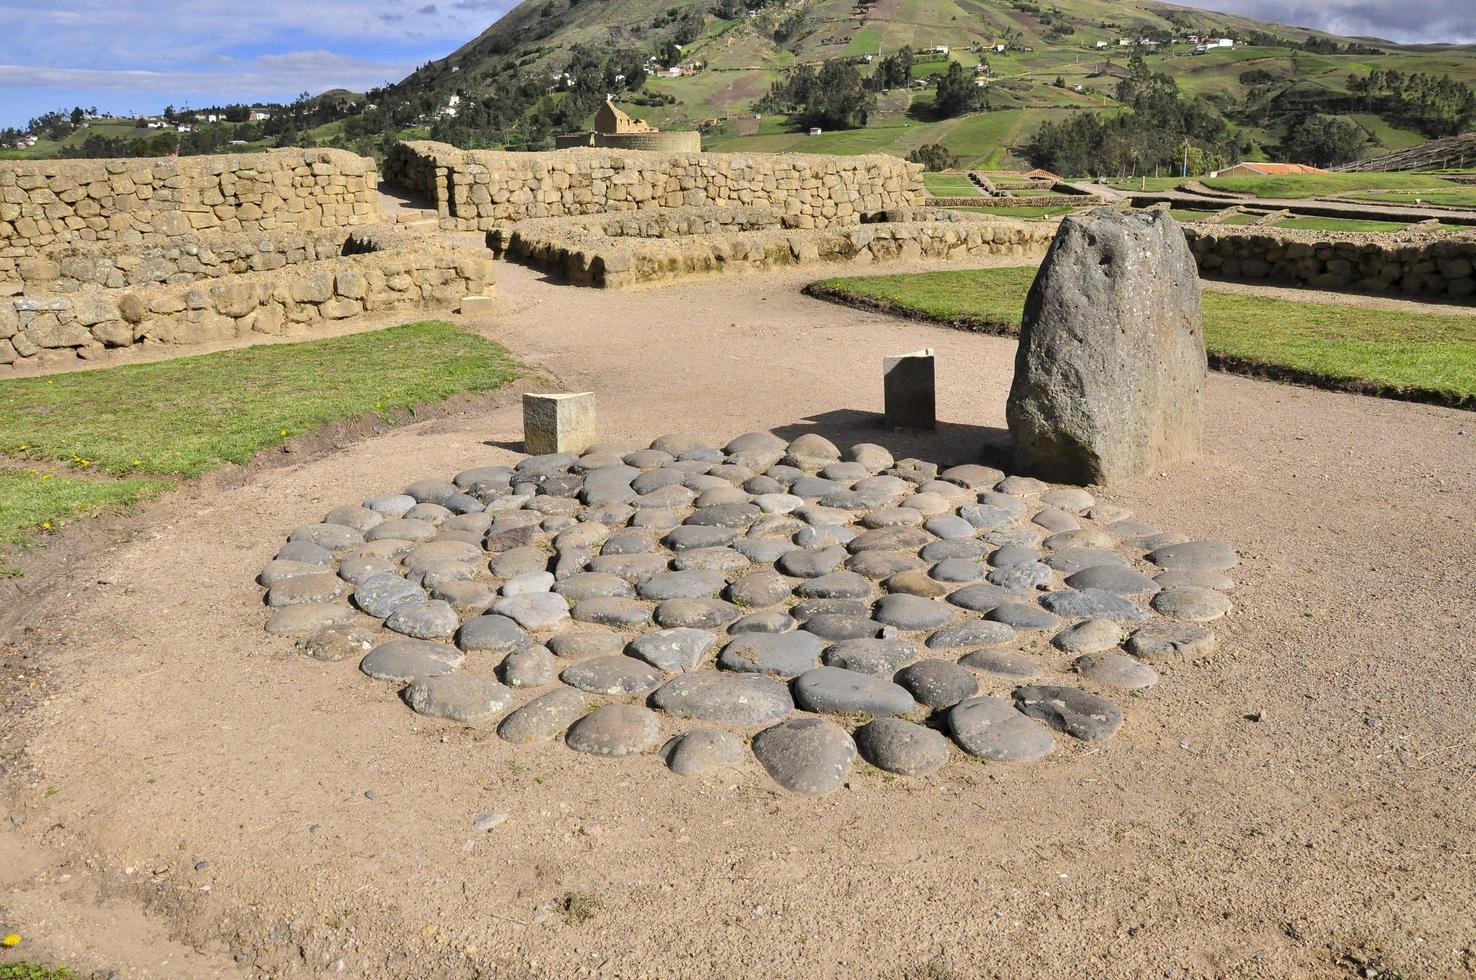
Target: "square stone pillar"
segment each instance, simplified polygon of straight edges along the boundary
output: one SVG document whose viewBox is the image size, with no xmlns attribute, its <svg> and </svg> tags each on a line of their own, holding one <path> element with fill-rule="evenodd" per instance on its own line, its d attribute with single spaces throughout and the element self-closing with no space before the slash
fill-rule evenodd
<svg viewBox="0 0 1476 980">
<path fill-rule="evenodd" d="M 885 358 L 883 368 L 885 414 L 884 424 L 887 429 L 933 430 L 936 426 L 935 365 L 934 350 L 928 348 L 906 354 Z"/>
<path fill-rule="evenodd" d="M 566 452 L 581 453 L 594 444 L 596 427 L 595 396 L 593 392 L 578 393 L 539 394 L 529 393 L 523 394 L 524 438 L 524 451 L 530 455 L 537 455 Z"/>
</svg>

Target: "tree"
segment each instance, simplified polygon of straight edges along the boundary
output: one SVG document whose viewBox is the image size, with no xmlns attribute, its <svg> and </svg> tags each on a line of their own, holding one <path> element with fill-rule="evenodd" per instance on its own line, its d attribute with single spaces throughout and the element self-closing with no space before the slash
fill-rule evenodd
<svg viewBox="0 0 1476 980">
<path fill-rule="evenodd" d="M 957 62 L 950 62 L 948 69 L 938 76 L 934 105 L 936 113 L 942 118 L 949 118 L 977 110 L 982 101 L 983 91 L 976 83 L 970 72 Z"/>
<path fill-rule="evenodd" d="M 780 80 L 773 83 L 769 93 L 754 106 L 761 111 L 787 111 L 803 126 L 808 128 L 843 129 L 864 127 L 875 102 L 875 94 L 868 89 L 856 66 L 843 59 L 831 59 L 824 62 L 818 73 L 812 65 L 800 66 Z"/>
<path fill-rule="evenodd" d="M 1287 136 L 1280 145 L 1279 154 L 1288 160 L 1306 163 L 1320 167 L 1332 167 L 1358 160 L 1369 141 L 1366 133 L 1353 122 L 1337 117 L 1322 115 L 1314 115 L 1303 118 L 1288 128 Z"/>
<path fill-rule="evenodd" d="M 927 171 L 941 171 L 955 168 L 958 164 L 958 159 L 953 153 L 938 142 L 921 146 L 910 153 L 907 159 L 911 162 L 923 164 Z"/>
</svg>

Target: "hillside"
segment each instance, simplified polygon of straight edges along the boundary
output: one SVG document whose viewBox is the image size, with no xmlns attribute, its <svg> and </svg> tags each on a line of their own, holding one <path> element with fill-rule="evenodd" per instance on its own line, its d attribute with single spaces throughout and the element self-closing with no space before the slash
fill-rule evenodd
<svg viewBox="0 0 1476 980">
<path fill-rule="evenodd" d="M 1132 49 L 1118 43 L 1123 37 L 1213 34 L 1257 41 L 1196 55 L 1187 43 L 1165 44 L 1147 54 L 1148 69 L 1172 76 L 1185 96 L 1203 96 L 1236 127 L 1244 157 L 1260 158 L 1284 136 L 1287 123 L 1301 112 L 1349 101 L 1348 78 L 1375 70 L 1450 76 L 1466 85 L 1476 81 L 1476 46 L 1407 46 L 1337 37 L 1309 30 L 1142 0 L 1058 0 L 1054 3 L 987 0 L 779 0 L 748 10 L 742 2 L 699 0 L 526 0 L 477 38 L 407 78 L 385 95 L 435 108 L 455 93 L 468 100 L 505 98 L 510 79 L 522 75 L 548 86 L 582 46 L 591 51 L 657 53 L 671 40 L 682 40 L 679 64 L 704 66 L 694 75 L 649 78 L 637 96 L 621 96 L 626 111 L 668 129 L 704 125 L 712 149 L 906 153 L 926 143 L 940 143 L 971 165 L 1003 165 L 1041 122 L 1081 112 L 1118 112 L 1115 77 L 1093 69 L 1109 60 L 1115 69 L 1125 65 Z M 944 44 L 966 69 L 987 58 L 991 73 L 988 111 L 940 121 L 932 118 L 930 89 L 896 88 L 881 95 L 866 128 L 807 136 L 781 115 L 756 118 L 752 106 L 788 68 L 834 58 L 888 55 L 905 45 L 918 49 Z M 1398 114 L 1351 111 L 1341 114 L 1367 135 L 1366 155 L 1401 150 L 1428 138 Z M 941 61 L 914 65 L 913 76 L 922 79 L 945 68 Z M 1361 53 L 1330 53 L 1351 46 Z"/>
</svg>

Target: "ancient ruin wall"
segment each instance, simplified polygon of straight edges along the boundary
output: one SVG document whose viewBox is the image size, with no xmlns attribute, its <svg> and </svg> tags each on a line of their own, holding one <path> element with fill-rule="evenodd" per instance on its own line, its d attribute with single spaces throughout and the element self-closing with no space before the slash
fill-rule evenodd
<svg viewBox="0 0 1476 980">
<path fill-rule="evenodd" d="M 886 155 L 844 157 L 804 154 L 667 153 L 630 150 L 578 148 L 539 153 L 458 150 L 445 144 L 415 142 L 396 145 L 385 165 L 386 180 L 434 203 L 446 229 L 489 230 L 505 221 L 674 207 L 756 205 L 773 209 L 794 229 L 858 224 L 863 213 L 922 204 L 925 198 L 920 166 Z"/>
<path fill-rule="evenodd" d="M 0 161 L 0 280 L 13 279 L 17 260 L 76 243 L 107 242 L 160 245 L 191 235 L 214 232 L 229 234 L 345 228 L 375 220 L 377 183 L 373 160 L 334 149 L 284 149 L 265 153 L 175 158 L 82 160 Z"/>
<path fill-rule="evenodd" d="M 1441 235 L 1405 236 L 1345 235 L 1258 229 L 1239 229 L 1185 225 L 1184 230 L 1202 275 L 1213 279 L 1280 282 L 1331 290 L 1351 290 L 1466 299 L 1476 296 L 1476 238 Z"/>
</svg>

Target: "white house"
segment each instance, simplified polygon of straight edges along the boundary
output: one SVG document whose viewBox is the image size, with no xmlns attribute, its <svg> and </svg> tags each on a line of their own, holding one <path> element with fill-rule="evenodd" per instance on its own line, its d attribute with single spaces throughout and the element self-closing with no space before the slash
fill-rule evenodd
<svg viewBox="0 0 1476 980">
<path fill-rule="evenodd" d="M 941 55 L 947 56 L 950 51 L 949 47 L 944 45 L 937 45 L 930 49 L 931 53 Z"/>
<path fill-rule="evenodd" d="M 1104 40 L 1098 40 L 1094 45 L 1094 49 L 1101 50 L 1108 48 L 1108 42 Z"/>
</svg>

